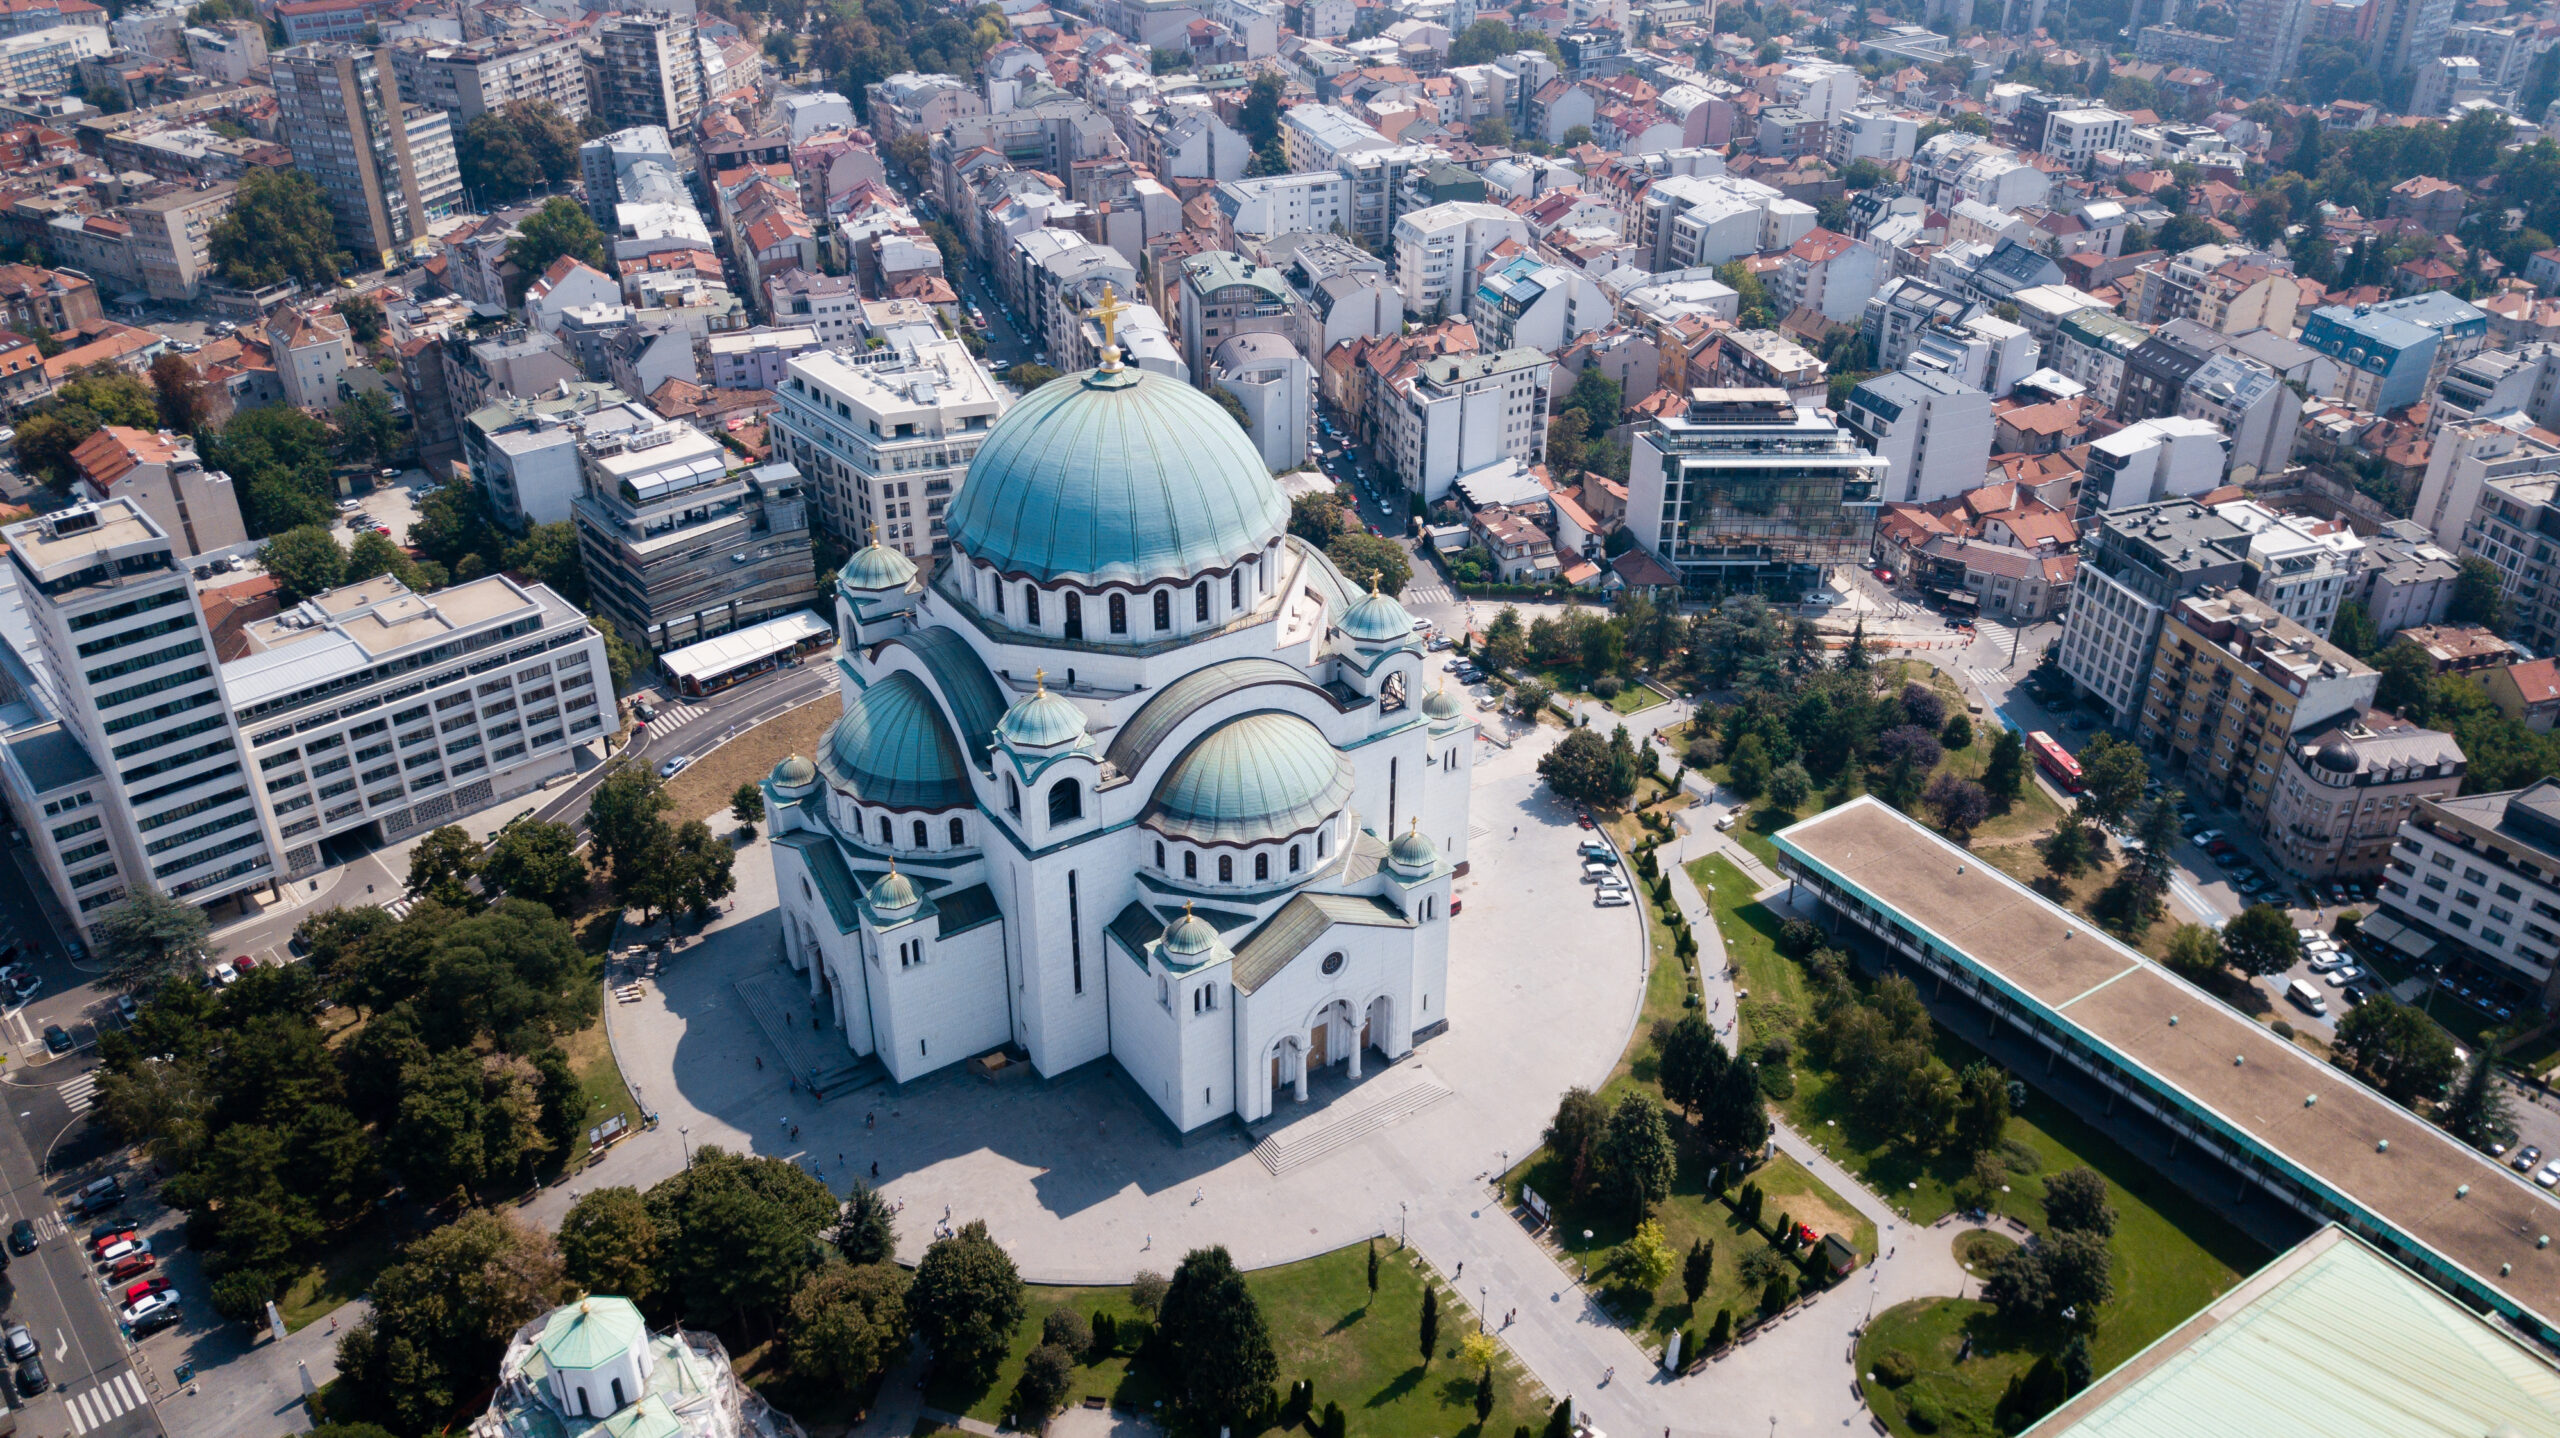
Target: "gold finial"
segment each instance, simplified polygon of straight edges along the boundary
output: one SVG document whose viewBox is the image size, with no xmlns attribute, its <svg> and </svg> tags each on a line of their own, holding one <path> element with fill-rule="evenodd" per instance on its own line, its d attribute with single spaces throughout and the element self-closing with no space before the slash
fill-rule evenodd
<svg viewBox="0 0 2560 1438">
<path fill-rule="evenodd" d="M 1035 697 L 1045 696 L 1045 668 L 1036 668 L 1035 673 Z"/>
<path fill-rule="evenodd" d="M 874 522 L 869 525 L 869 532 L 872 544 L 876 547 L 880 541 L 880 531 L 878 523 Z"/>
<path fill-rule="evenodd" d="M 1418 832 L 1418 815 L 1411 817 L 1409 824 L 1409 833 L 1413 833 Z"/>
<path fill-rule="evenodd" d="M 1122 367 L 1121 354 L 1116 342 L 1116 324 L 1121 315 L 1131 308 L 1117 301 L 1115 286 L 1106 282 L 1101 302 L 1089 313 L 1101 326 L 1103 333 L 1102 370 L 1107 373 L 1118 373 Z"/>
<path fill-rule="evenodd" d="M 1185 917 L 1188 918 L 1192 916 L 1193 905 L 1191 900 L 1185 900 Z"/>
</svg>

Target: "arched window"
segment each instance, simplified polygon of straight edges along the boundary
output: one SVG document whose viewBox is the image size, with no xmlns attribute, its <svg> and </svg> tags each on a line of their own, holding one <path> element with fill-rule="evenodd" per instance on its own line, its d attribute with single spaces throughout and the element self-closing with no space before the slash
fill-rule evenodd
<svg viewBox="0 0 2560 1438">
<path fill-rule="evenodd" d="M 577 1389 L 580 1416 L 593 1417 L 591 1398 L 589 1391 L 585 1386 L 581 1385 Z"/>
<path fill-rule="evenodd" d="M 1163 841 L 1159 840 L 1154 842 L 1154 866 L 1161 870 L 1165 867 L 1166 850 Z"/>
<path fill-rule="evenodd" d="M 617 1376 L 610 1380 L 611 1390 L 615 1411 L 619 1412 L 626 1402 L 623 1380 Z"/>
<path fill-rule="evenodd" d="M 1170 629 L 1170 590 L 1160 589 L 1153 594 L 1153 610 L 1154 628 L 1160 632 Z"/>
<path fill-rule="evenodd" d="M 1115 592 L 1108 597 L 1109 630 L 1114 634 L 1126 634 L 1128 623 L 1126 595 Z"/>
<path fill-rule="evenodd" d="M 1061 779 L 1048 790 L 1049 823 L 1056 824 L 1081 818 L 1081 790 L 1074 779 Z"/>
<path fill-rule="evenodd" d="M 1036 628 L 1041 624 L 1040 605 L 1040 595 L 1036 586 L 1025 583 L 1025 620 L 1027 625 Z"/>
<path fill-rule="evenodd" d="M 1000 578 L 991 577 L 995 611 L 998 616 L 1003 616 L 1006 612 L 1005 590 L 1004 585 Z"/>
<path fill-rule="evenodd" d="M 1257 882 L 1268 881 L 1270 874 L 1270 855 L 1266 852 L 1257 852 L 1254 857 L 1254 877 Z"/>
<path fill-rule="evenodd" d="M 1238 569 L 1230 574 L 1230 603 L 1231 611 L 1241 611 L 1243 604 L 1241 578 L 1242 570 Z"/>
<path fill-rule="evenodd" d="M 1324 858 L 1328 852 L 1329 830 L 1319 829 L 1316 844 L 1316 853 L 1318 858 Z"/>
<path fill-rule="evenodd" d="M 1218 859 L 1218 881 L 1222 883 L 1233 883 L 1233 855 L 1222 855 Z"/>
<path fill-rule="evenodd" d="M 1020 814 L 1019 787 L 1013 776 L 1007 775 L 1006 781 L 1007 811 L 1018 818 Z"/>
<path fill-rule="evenodd" d="M 883 814 L 879 819 L 880 842 L 885 846 L 894 844 L 892 824 L 889 818 Z"/>
<path fill-rule="evenodd" d="M 1210 588 L 1207 580 L 1201 580 L 1195 587 L 1195 622 L 1206 623 L 1210 617 Z"/>
<path fill-rule="evenodd" d="M 1293 874 L 1301 869 L 1301 845 L 1291 844 L 1289 851 L 1289 869 Z"/>
<path fill-rule="evenodd" d="M 801 876 L 801 882 L 804 892 L 804 898 L 814 900 L 814 893 L 807 876 Z"/>
<path fill-rule="evenodd" d="M 913 842 L 915 848 L 922 849 L 929 846 L 928 828 L 924 820 L 919 818 L 913 821 L 912 826 Z"/>
<path fill-rule="evenodd" d="M 1070 591 L 1065 596 L 1065 612 L 1063 634 L 1066 639 L 1077 640 L 1083 638 L 1083 622 L 1080 595 Z"/>
<path fill-rule="evenodd" d="M 962 819 L 955 816 L 950 819 L 948 824 L 949 842 L 956 847 L 965 843 L 965 831 Z"/>
</svg>

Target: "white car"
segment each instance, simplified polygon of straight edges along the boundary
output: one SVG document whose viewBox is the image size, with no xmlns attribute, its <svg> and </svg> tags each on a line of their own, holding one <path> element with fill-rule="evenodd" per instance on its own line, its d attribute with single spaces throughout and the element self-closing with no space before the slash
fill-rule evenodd
<svg viewBox="0 0 2560 1438">
<path fill-rule="evenodd" d="M 2324 936 L 2318 930 L 2307 928 L 2298 928 L 2296 932 L 2298 940 L 2306 947 L 2312 947 L 2317 945 L 2322 941 Z"/>
<path fill-rule="evenodd" d="M 1582 866 L 1584 882 L 1597 882 L 1617 877 L 1618 872 L 1615 865 L 1594 860 L 1585 860 Z"/>
<path fill-rule="evenodd" d="M 1595 896 L 1595 906 L 1602 907 L 1625 906 L 1631 904 L 1631 897 L 1624 888 L 1600 890 Z"/>
<path fill-rule="evenodd" d="M 345 498 L 338 501 L 336 507 L 340 513 L 352 513 L 360 509 L 360 502 L 353 498 Z"/>
<path fill-rule="evenodd" d="M 2332 987 L 2342 987 L 2364 977 L 2364 973 L 2359 967 L 2349 964 L 2334 968 L 2323 976 L 2323 982 Z"/>
<path fill-rule="evenodd" d="M 2325 974 L 2346 963 L 2345 956 L 2333 952 L 2319 952 L 2311 955 L 2308 966 L 2314 974 Z"/>
<path fill-rule="evenodd" d="M 671 778 L 693 763 L 692 756 L 679 754 L 665 761 L 659 768 L 659 776 L 663 779 Z"/>
<path fill-rule="evenodd" d="M 123 1323 L 132 1324 L 156 1311 L 177 1306 L 183 1300 L 180 1292 L 174 1289 L 164 1289 L 156 1292 L 148 1293 L 123 1307 L 120 1315 Z"/>
<path fill-rule="evenodd" d="M 239 976 L 236 968 L 230 961 L 224 961 L 213 966 L 208 972 L 209 981 L 216 987 L 226 987 L 236 982 Z"/>
<path fill-rule="evenodd" d="M 2560 1160 L 2555 1160 L 2540 1169 L 2534 1176 L 2534 1183 L 2547 1189 L 2560 1184 Z"/>
</svg>

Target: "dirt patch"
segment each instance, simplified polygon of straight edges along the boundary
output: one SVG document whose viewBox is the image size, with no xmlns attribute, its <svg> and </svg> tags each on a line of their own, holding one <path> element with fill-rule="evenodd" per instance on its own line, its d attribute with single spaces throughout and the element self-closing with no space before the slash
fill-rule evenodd
<svg viewBox="0 0 2560 1438">
<path fill-rule="evenodd" d="M 754 726 L 691 765 L 666 785 L 673 804 L 672 815 L 677 823 L 727 810 L 732 796 L 740 784 L 764 779 L 778 763 L 793 753 L 814 757 L 827 728 L 842 715 L 841 704 L 833 693 L 826 693 L 784 714 Z M 713 825 L 724 832 L 728 822 Z"/>
<path fill-rule="evenodd" d="M 1785 1214 L 1798 1224 L 1807 1225 L 1820 1235 L 1840 1234 L 1845 1238 L 1854 1236 L 1857 1226 L 1856 1215 L 1827 1204 L 1811 1193 L 1787 1194 L 1782 1201 L 1773 1196 L 1767 1201 L 1771 1209 L 1783 1207 Z"/>
</svg>

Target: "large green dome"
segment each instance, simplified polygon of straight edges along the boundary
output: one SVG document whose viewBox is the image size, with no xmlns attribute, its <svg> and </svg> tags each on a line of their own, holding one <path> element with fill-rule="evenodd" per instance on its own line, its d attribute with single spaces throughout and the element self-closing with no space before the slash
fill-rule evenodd
<svg viewBox="0 0 2560 1438">
<path fill-rule="evenodd" d="M 1155 791 L 1146 822 L 1170 836 L 1206 843 L 1247 844 L 1285 837 L 1314 827 L 1345 806 L 1353 789 L 1352 767 L 1315 726 L 1303 718 L 1279 712 L 1260 712 L 1233 719 L 1200 738 L 1173 765 Z"/>
<path fill-rule="evenodd" d="M 913 674 L 897 670 L 869 687 L 847 704 L 845 715 L 830 728 L 824 752 L 826 776 L 864 802 L 902 808 L 949 808 L 973 802 L 961 751 L 933 698 Z"/>
<path fill-rule="evenodd" d="M 1146 584 L 1229 566 L 1262 549 L 1285 528 L 1288 506 L 1254 445 L 1228 414 L 1202 392 L 1174 380 L 1136 370 L 1063 376 L 1034 392 L 1001 417 L 976 457 L 947 516 L 953 548 L 1017 578 Z"/>
</svg>

